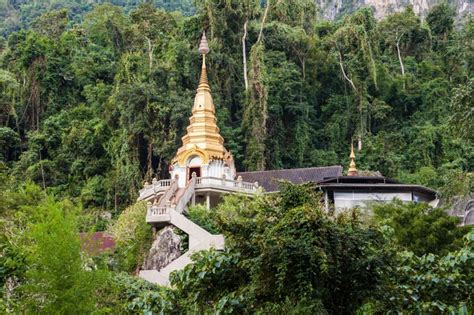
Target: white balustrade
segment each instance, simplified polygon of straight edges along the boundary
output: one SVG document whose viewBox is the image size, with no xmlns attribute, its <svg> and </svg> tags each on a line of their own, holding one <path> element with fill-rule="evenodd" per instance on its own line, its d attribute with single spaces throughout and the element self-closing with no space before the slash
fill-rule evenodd
<svg viewBox="0 0 474 315">
<path fill-rule="evenodd" d="M 245 182 L 241 180 L 233 180 L 224 178 L 210 177 L 202 177 L 196 179 L 196 187 L 199 188 L 209 187 L 213 187 L 217 189 L 222 188 L 226 188 L 229 190 L 247 192 L 256 192 L 258 185 L 257 187 L 256 183 Z"/>
<path fill-rule="evenodd" d="M 176 181 L 172 179 L 167 179 L 165 180 L 153 180 L 153 184 L 146 184 L 143 189 L 142 188 L 139 192 L 139 200 L 147 199 L 157 193 L 167 190 Z"/>
<path fill-rule="evenodd" d="M 165 215 L 170 213 L 170 208 L 166 206 L 160 207 L 156 206 L 152 206 L 149 210 L 149 214 L 150 216 L 161 215 Z"/>
<path fill-rule="evenodd" d="M 190 200 L 195 192 L 195 187 L 197 180 L 195 173 L 193 173 L 192 178 L 188 183 L 186 187 L 184 192 L 180 198 L 176 206 L 176 211 L 181 214 L 184 210 L 187 204 Z"/>
</svg>

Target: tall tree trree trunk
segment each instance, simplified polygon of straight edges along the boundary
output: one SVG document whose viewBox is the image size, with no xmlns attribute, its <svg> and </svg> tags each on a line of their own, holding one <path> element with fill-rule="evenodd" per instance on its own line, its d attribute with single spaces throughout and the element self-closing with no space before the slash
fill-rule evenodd
<svg viewBox="0 0 474 315">
<path fill-rule="evenodd" d="M 147 161 L 147 165 L 146 180 L 149 181 L 151 180 L 153 173 L 152 165 L 153 147 L 153 142 L 151 142 L 148 144 Z"/>
<path fill-rule="evenodd" d="M 402 38 L 404 35 L 404 33 L 402 33 L 399 38 L 398 38 L 396 43 L 397 53 L 401 69 L 401 71 L 403 79 L 403 87 L 405 90 L 405 71 L 404 66 L 401 55 L 400 46 L 400 42 Z"/>
<path fill-rule="evenodd" d="M 247 67 L 246 50 L 246 46 L 247 28 L 248 20 L 246 20 L 244 24 L 244 33 L 242 39 L 242 44 L 243 62 L 243 67 L 244 77 L 245 89 L 246 91 L 248 90 L 248 86 Z"/>
<path fill-rule="evenodd" d="M 343 63 L 342 56 L 341 52 L 339 52 L 339 62 L 341 70 L 343 76 L 350 84 L 352 88 L 356 93 L 357 95 L 358 91 L 353 82 L 347 75 L 344 69 Z"/>
<path fill-rule="evenodd" d="M 148 49 L 149 65 L 149 70 L 151 71 L 153 64 L 153 58 L 154 48 L 155 48 L 152 44 L 150 39 L 147 37 L 145 37 L 147 41 L 148 45 Z"/>
<path fill-rule="evenodd" d="M 270 1 L 267 1 L 267 4 L 264 12 L 264 16 L 263 16 L 261 25 L 258 37 L 256 43 L 257 45 L 260 42 L 263 35 L 263 30 L 264 26 L 268 13 L 270 6 Z"/>
</svg>

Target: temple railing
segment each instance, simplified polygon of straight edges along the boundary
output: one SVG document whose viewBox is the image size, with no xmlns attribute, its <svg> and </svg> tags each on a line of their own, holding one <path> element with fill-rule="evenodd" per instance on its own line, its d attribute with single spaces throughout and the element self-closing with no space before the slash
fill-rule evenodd
<svg viewBox="0 0 474 315">
<path fill-rule="evenodd" d="M 173 179 L 159 180 L 154 179 L 152 183 L 150 184 L 145 184 L 144 188 L 139 191 L 139 200 L 143 200 L 148 198 L 156 194 L 156 193 L 163 192 L 169 189 L 170 186 L 175 182 L 177 182 Z"/>
<path fill-rule="evenodd" d="M 186 189 L 185 194 L 189 194 L 186 199 L 181 197 L 178 202 L 185 203 L 180 208 L 184 209 L 185 206 L 193 192 L 188 192 L 197 189 L 213 188 L 212 189 L 246 193 L 254 193 L 258 188 L 258 183 L 254 183 L 242 181 L 241 176 L 237 180 L 215 177 L 196 177 L 194 184 L 193 182 L 194 188 L 190 190 Z M 154 198 L 156 194 L 165 193 L 165 194 L 160 200 L 160 206 L 164 206 L 164 202 L 168 201 L 178 188 L 178 181 L 173 179 L 166 180 L 156 180 L 151 184 L 147 184 L 144 188 L 139 191 L 139 200 L 150 200 Z M 187 201 L 180 201 L 185 200 Z"/>
<path fill-rule="evenodd" d="M 164 206 L 160 207 L 155 205 L 153 205 L 149 208 L 148 213 L 149 216 L 165 215 L 169 214 L 171 209 L 171 207 L 169 206 Z"/>
<path fill-rule="evenodd" d="M 194 172 L 192 177 L 188 182 L 185 188 L 185 190 L 177 202 L 176 206 L 176 210 L 178 213 L 182 213 L 195 192 L 196 178 Z"/>
<path fill-rule="evenodd" d="M 171 185 L 168 188 L 168 189 L 165 193 L 160 199 L 158 205 L 160 207 L 162 207 L 166 205 L 166 203 L 171 201 L 171 199 L 177 190 L 178 188 L 178 182 L 176 181 L 172 181 Z"/>
<path fill-rule="evenodd" d="M 240 177 L 236 180 L 226 179 L 225 177 L 221 178 L 215 177 L 201 177 L 196 179 L 196 188 L 209 188 L 222 189 L 234 191 L 239 192 L 251 193 L 255 192 L 258 188 L 258 184 L 254 183 L 246 182 L 242 181 Z"/>
</svg>

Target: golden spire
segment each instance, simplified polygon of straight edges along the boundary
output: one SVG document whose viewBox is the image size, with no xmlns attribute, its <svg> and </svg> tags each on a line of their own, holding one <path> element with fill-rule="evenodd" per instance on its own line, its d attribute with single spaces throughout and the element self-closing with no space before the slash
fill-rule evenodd
<svg viewBox="0 0 474 315">
<path fill-rule="evenodd" d="M 207 89 L 205 88 L 209 89 L 206 67 L 206 63 L 205 59 L 207 54 L 209 53 L 209 49 L 207 39 L 204 31 L 203 33 L 199 47 L 198 52 L 203 56 L 202 63 L 200 79 L 198 87 L 198 89 L 202 88 Z"/>
<path fill-rule="evenodd" d="M 200 78 L 194 101 L 192 112 L 190 119 L 190 124 L 187 128 L 187 134 L 182 137 L 183 145 L 179 148 L 172 163 L 177 163 L 182 166 L 185 166 L 188 159 L 192 156 L 196 155 L 200 157 L 203 164 L 208 164 L 209 160 L 214 159 L 225 159 L 231 163 L 232 156 L 223 146 L 224 140 L 216 123 L 215 110 L 208 82 L 207 75 L 205 57 L 209 53 L 209 49 L 205 33 L 203 33 L 199 47 L 199 52 L 202 56 L 202 65 Z"/>
<path fill-rule="evenodd" d="M 349 176 L 353 176 L 357 175 L 357 171 L 356 167 L 355 158 L 354 147 L 352 142 L 351 140 L 351 145 L 350 162 L 349 167 L 347 175 Z"/>
</svg>

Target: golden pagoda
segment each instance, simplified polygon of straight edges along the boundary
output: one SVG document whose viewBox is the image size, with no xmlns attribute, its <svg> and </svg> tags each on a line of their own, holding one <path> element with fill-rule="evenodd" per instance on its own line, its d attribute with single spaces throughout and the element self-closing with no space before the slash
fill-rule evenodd
<svg viewBox="0 0 474 315">
<path fill-rule="evenodd" d="M 347 175 L 350 176 L 356 176 L 357 174 L 357 170 L 355 160 L 355 156 L 353 143 L 351 141 L 351 145 L 350 162 L 349 167 Z"/>
<path fill-rule="evenodd" d="M 216 160 L 232 168 L 232 173 L 235 173 L 233 159 L 231 153 L 224 148 L 224 140 L 216 123 L 215 110 L 210 88 L 208 83 L 206 65 L 206 56 L 210 49 L 204 32 L 199 47 L 199 52 L 202 56 L 202 63 L 200 79 L 196 93 L 190 119 L 190 124 L 187 128 L 187 134 L 182 137 L 182 145 L 178 150 L 172 162 L 172 169 L 180 168 L 199 167 L 209 165 L 211 161 Z M 204 175 L 204 169 L 199 168 L 197 175 Z M 189 173 L 186 177 L 190 177 Z"/>
</svg>

